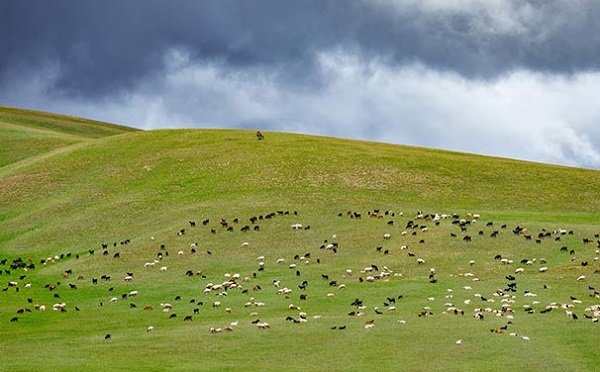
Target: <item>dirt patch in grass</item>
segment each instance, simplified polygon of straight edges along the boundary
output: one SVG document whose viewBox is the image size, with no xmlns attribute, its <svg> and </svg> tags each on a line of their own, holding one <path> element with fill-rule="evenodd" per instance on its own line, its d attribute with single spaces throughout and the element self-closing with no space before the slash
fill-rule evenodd
<svg viewBox="0 0 600 372">
<path fill-rule="evenodd" d="M 24 191 L 37 188 L 40 192 L 44 185 L 48 185 L 50 177 L 49 173 L 40 172 L 33 174 L 17 174 L 0 180 L 0 200 L 8 201 L 19 196 Z"/>
</svg>

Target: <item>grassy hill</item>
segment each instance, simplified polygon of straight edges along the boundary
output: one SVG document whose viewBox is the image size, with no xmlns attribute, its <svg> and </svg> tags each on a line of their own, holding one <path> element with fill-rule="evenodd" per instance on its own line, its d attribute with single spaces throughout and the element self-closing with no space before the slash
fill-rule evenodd
<svg viewBox="0 0 600 372">
<path fill-rule="evenodd" d="M 26 159 L 38 156 L 89 140 L 133 131 L 136 129 L 84 119 L 35 111 L 4 107 L 0 107 L 0 141 L 3 145 L 0 149 L 0 167 Z"/>
<path fill-rule="evenodd" d="M 0 259 L 6 258 L 2 282 L 17 281 L 18 285 L 0 293 L 0 316 L 3 350 L 0 367 L 13 370 L 46 369 L 51 365 L 67 370 L 118 368 L 153 369 L 335 370 L 384 369 L 404 365 L 407 370 L 498 370 L 520 366 L 550 370 L 588 370 L 600 361 L 595 342 L 587 336 L 599 326 L 583 316 L 587 307 L 600 303 L 591 288 L 600 288 L 595 249 L 600 195 L 600 172 L 445 151 L 377 143 L 281 133 L 265 133 L 266 139 L 258 142 L 250 130 L 164 130 L 144 131 L 57 115 L 0 108 Z M 496 291 L 507 288 L 507 278 L 520 266 L 527 272 L 516 280 L 514 323 L 508 325 L 507 313 L 484 312 L 487 307 L 497 310 L 505 303 Z M 236 289 L 203 292 L 206 286 L 227 281 L 226 273 L 249 278 Z M 538 313 L 553 303 L 574 305 L 570 295 L 578 299 L 573 310 L 582 318 L 576 321 L 559 308 L 546 315 Z M 66 312 L 36 310 L 34 304 L 67 303 Z M 290 305 L 300 306 L 311 320 L 300 325 L 284 319 L 289 316 L 298 320 L 299 310 L 289 310 Z M 458 214 L 459 219 L 415 219 L 419 209 L 426 215 Z M 235 321 L 240 322 L 233 332 L 208 334 L 209 327 L 222 328 Z M 8 268 L 18 257 L 35 269 Z M 270 323 L 270 329 L 258 330 L 251 319 Z M 91 279 L 110 274 L 113 280 L 93 284 Z M 349 305 L 357 298 L 364 300 L 365 310 Z M 173 303 L 173 311 L 162 313 L 160 303 Z M 478 307 L 485 315 L 484 321 L 473 318 Z M 365 320 L 374 320 L 375 328 L 364 330 Z M 518 226 L 528 229 L 521 235 L 510 232 Z M 462 218 L 469 221 L 462 231 L 456 222 Z M 290 295 L 277 294 L 282 287 L 293 289 Z M 320 247 L 337 242 L 336 252 Z M 515 261 L 504 266 L 496 255 Z M 536 309 L 533 315 L 523 311 L 524 304 Z M 534 299 L 524 296 L 525 290 L 539 295 Z M 467 314 L 452 315 L 451 306 Z M 304 226 L 298 231 L 289 227 L 298 222 Z M 483 302 L 475 293 L 497 301 Z M 347 315 L 352 312 L 365 312 L 365 317 Z M 531 343 L 520 339 L 521 334 L 531 336 Z M 482 215 L 474 223 L 468 213 Z M 366 280 L 370 275 L 381 276 L 372 283 Z M 224 303 L 220 308 L 210 306 L 215 300 Z M 509 326 L 503 334 L 489 332 Z M 263 270 L 256 259 L 265 256 Z M 554 234 L 560 228 L 573 234 Z M 376 272 L 363 270 L 375 264 Z M 126 296 L 135 289 L 140 296 Z"/>
</svg>

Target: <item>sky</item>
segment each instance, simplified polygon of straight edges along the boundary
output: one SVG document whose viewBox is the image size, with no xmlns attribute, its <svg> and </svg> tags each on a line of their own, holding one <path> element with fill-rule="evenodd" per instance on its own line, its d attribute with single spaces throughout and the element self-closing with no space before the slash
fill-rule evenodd
<svg viewBox="0 0 600 372">
<path fill-rule="evenodd" d="M 176 128 L 234 128 L 301 133 L 435 148 L 600 170 L 600 0 L 237 0 L 152 0 L 54 1 L 4 0 L 0 3 L 0 105 L 63 113 L 145 129 Z"/>
</svg>

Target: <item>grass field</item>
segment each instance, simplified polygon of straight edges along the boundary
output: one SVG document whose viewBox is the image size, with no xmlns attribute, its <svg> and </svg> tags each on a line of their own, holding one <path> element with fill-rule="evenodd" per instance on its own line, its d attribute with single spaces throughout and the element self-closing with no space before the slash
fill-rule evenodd
<svg viewBox="0 0 600 372">
<path fill-rule="evenodd" d="M 0 370 L 20 371 L 41 370 L 334 370 L 489 371 L 500 370 L 591 371 L 600 363 L 600 325 L 591 307 L 600 304 L 598 264 L 600 173 L 596 171 L 397 145 L 271 132 L 258 142 L 253 132 L 238 130 L 163 130 L 145 131 L 45 113 L 0 107 L 0 260 L 6 259 L 0 270 Z M 235 288 L 224 289 L 218 285 L 229 284 L 236 273 Z M 417 218 L 418 210 L 428 217 L 440 216 L 439 224 L 430 218 Z M 65 311 L 52 311 L 53 304 L 65 303 Z M 268 329 L 258 329 L 256 321 L 270 324 Z M 518 235 L 512 232 L 517 226 L 527 229 Z M 516 292 L 508 291 L 508 283 L 516 283 Z M 164 303 L 173 305 L 169 312 L 161 310 Z M 504 265 L 498 255 L 514 263 Z M 210 327 L 224 330 L 209 334 Z M 461 230 L 459 220 L 469 221 Z M 360 299 L 363 307 L 350 305 Z"/>
</svg>

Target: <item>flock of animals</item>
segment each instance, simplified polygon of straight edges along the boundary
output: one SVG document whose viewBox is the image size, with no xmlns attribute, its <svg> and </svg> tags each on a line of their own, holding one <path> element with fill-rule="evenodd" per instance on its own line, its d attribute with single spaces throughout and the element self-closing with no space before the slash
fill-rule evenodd
<svg viewBox="0 0 600 372">
<path fill-rule="evenodd" d="M 161 244 L 161 238 L 151 237 L 145 241 L 126 239 L 76 253 L 64 253 L 42 258 L 5 258 L 0 261 L 0 272 L 5 283 L 0 296 L 19 296 L 19 305 L 10 315 L 3 313 L 14 326 L 31 326 L 23 321 L 32 312 L 56 311 L 68 316 L 72 312 L 97 311 L 93 308 L 109 308 L 125 302 L 128 308 L 154 320 L 159 312 L 161 318 L 201 325 L 210 334 L 233 332 L 242 324 L 251 324 L 261 331 L 293 324 L 320 322 L 324 330 L 343 331 L 358 324 L 366 330 L 376 327 L 380 319 L 393 320 L 399 327 L 416 319 L 436 316 L 459 316 L 471 321 L 484 322 L 495 319 L 489 333 L 513 335 L 529 342 L 530 336 L 518 333 L 515 318 L 543 316 L 551 312 L 563 312 L 567 321 L 597 323 L 600 316 L 600 294 L 598 262 L 600 255 L 600 236 L 578 236 L 575 232 L 561 228 L 533 231 L 523 226 L 509 226 L 483 220 L 478 214 L 428 214 L 421 212 L 408 216 L 390 211 L 372 210 L 365 213 L 350 211 L 331 216 L 337 223 L 376 223 L 381 232 L 364 254 L 372 260 L 364 266 L 362 257 L 356 257 L 356 265 L 330 271 L 323 263 L 334 261 L 351 243 L 327 226 L 310 226 L 298 212 L 280 211 L 244 218 L 191 220 L 171 234 L 176 244 Z M 516 239 L 565 254 L 560 262 L 547 260 L 541 248 L 539 257 L 519 257 L 499 251 L 489 255 L 487 262 L 468 259 L 451 276 L 429 264 L 434 253 L 421 247 L 441 245 L 453 239 L 466 252 L 480 240 L 492 248 L 499 239 Z M 233 234 L 240 239 L 238 248 L 248 259 L 241 272 L 227 271 L 217 274 L 210 266 L 218 252 L 206 248 L 205 241 L 218 238 L 222 234 Z M 290 247 L 275 253 L 254 251 L 253 239 L 266 230 L 286 234 L 323 234 L 320 243 L 308 250 L 299 252 L 300 247 Z M 188 292 L 163 298 L 159 303 L 145 300 L 143 276 L 150 270 L 167 275 L 174 269 L 182 271 L 174 275 L 190 283 Z M 521 279 L 530 275 L 548 275 L 561 266 L 572 269 L 561 274 L 561 280 L 576 284 L 585 297 L 577 296 L 543 284 L 539 287 L 521 288 Z M 444 298 L 424 297 L 418 310 L 405 308 L 405 296 L 411 296 L 410 285 L 405 284 L 407 280 L 419 280 L 440 292 L 437 286 L 446 286 Z M 496 289 L 479 292 L 478 265 L 501 268 L 502 276 L 495 279 Z M 32 287 L 30 280 L 37 272 L 57 265 L 65 269 L 42 289 Z M 84 302 L 68 302 L 69 293 L 86 288 L 95 294 L 94 306 Z M 339 304 L 340 315 L 324 315 L 317 312 L 321 301 L 346 301 Z M 377 300 L 365 295 L 373 283 L 389 293 Z M 84 259 L 103 260 L 104 272 L 93 272 L 85 264 Z M 131 269 L 117 274 L 111 268 L 112 264 L 127 259 Z M 280 308 L 279 316 L 262 319 L 263 308 Z M 557 300 L 546 302 L 538 300 L 540 291 L 551 291 Z M 223 314 L 219 325 L 204 319 L 206 314 Z M 154 333 L 157 324 L 148 324 L 145 333 Z M 404 274 L 405 268 L 415 268 L 411 278 Z M 114 337 L 113 333 L 102 334 L 107 341 Z M 182 270 L 186 263 L 197 267 Z M 150 248 L 133 250 L 136 245 Z M 462 345 L 464 340 L 459 338 L 455 344 Z"/>
</svg>

